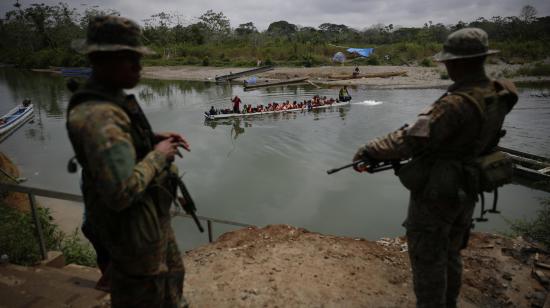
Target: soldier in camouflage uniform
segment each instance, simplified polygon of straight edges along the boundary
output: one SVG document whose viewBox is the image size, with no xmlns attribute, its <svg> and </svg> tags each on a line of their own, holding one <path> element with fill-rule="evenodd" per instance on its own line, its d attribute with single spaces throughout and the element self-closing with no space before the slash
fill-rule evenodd
<svg viewBox="0 0 550 308">
<path fill-rule="evenodd" d="M 83 169 L 82 186 L 88 221 L 102 245 L 108 250 L 112 261 L 112 274 L 111 297 L 113 307 L 181 307 L 184 302 L 182 297 L 184 273 L 184 268 L 171 226 L 169 209 L 176 192 L 175 184 L 170 176 L 178 173 L 172 163 L 180 145 L 188 150 L 188 144 L 180 134 L 170 132 L 154 134 L 134 95 L 125 95 L 123 89 L 133 88 L 139 82 L 141 69 L 140 60 L 142 55 L 152 53 L 140 43 L 141 32 L 137 24 L 127 19 L 114 16 L 104 16 L 91 19 L 86 40 L 73 45 L 79 52 L 88 55 L 93 70 L 90 80 L 73 94 L 68 107 L 67 122 L 68 133 L 77 158 Z"/>
<path fill-rule="evenodd" d="M 434 56 L 436 60 L 444 63 L 451 78 L 454 82 L 443 96 L 421 113 L 413 125 L 396 131 L 382 138 L 377 138 L 360 148 L 353 159 L 354 161 L 364 158 L 381 161 L 413 158 L 396 172 L 400 180 L 411 192 L 408 214 L 404 225 L 407 231 L 409 254 L 413 275 L 414 289 L 417 299 L 417 307 L 456 307 L 461 283 L 462 265 L 460 250 L 465 248 L 472 223 L 472 217 L 477 194 L 480 190 L 475 184 L 479 182 L 476 169 L 470 166 L 474 159 L 492 151 L 499 141 L 502 124 L 505 116 L 517 102 L 517 91 L 511 82 L 503 80 L 491 80 L 485 75 L 484 64 L 486 56 L 498 52 L 488 49 L 487 35 L 482 29 L 466 28 L 452 33 L 445 42 L 443 51 Z M 355 166 L 357 172 L 367 171 L 364 166 Z"/>
</svg>

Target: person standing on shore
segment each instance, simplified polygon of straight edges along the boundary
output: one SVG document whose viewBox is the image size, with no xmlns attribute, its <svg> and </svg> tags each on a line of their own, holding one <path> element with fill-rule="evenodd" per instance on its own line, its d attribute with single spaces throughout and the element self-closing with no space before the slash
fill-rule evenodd
<svg viewBox="0 0 550 308">
<path fill-rule="evenodd" d="M 177 189 L 171 175 L 178 173 L 173 163 L 179 145 L 189 150 L 188 142 L 179 134 L 171 132 L 155 134 L 134 96 L 126 94 L 123 90 L 132 88 L 139 82 L 141 67 L 140 60 L 142 56 L 153 52 L 140 43 L 141 30 L 136 23 L 125 18 L 114 16 L 98 16 L 90 21 L 86 41 L 74 42 L 73 47 L 83 54 L 87 55 L 92 67 L 92 74 L 86 84 L 76 89 L 70 100 L 67 112 L 67 126 L 69 137 L 78 161 L 82 167 L 82 189 L 85 203 L 87 224 L 92 228 L 95 239 L 105 247 L 111 257 L 111 302 L 113 307 L 180 307 L 184 305 L 183 293 L 184 267 L 171 225 L 170 208 Z"/>
<path fill-rule="evenodd" d="M 445 64 L 450 77 L 454 82 L 445 94 L 420 114 L 413 126 L 400 129 L 382 138 L 376 138 L 359 149 L 352 161 L 366 159 L 372 161 L 398 160 L 412 158 L 410 162 L 399 168 L 396 172 L 404 186 L 411 191 L 408 214 L 404 225 L 407 231 L 408 249 L 413 275 L 414 290 L 417 298 L 417 307 L 456 307 L 461 285 L 462 263 L 460 252 L 467 245 L 477 193 L 486 189 L 482 188 L 483 173 L 476 161 L 492 155 L 501 137 L 502 122 L 518 100 L 517 92 L 513 83 L 505 80 L 494 81 L 487 77 L 484 68 L 484 62 L 487 56 L 498 51 L 488 49 L 488 36 L 483 30 L 475 28 L 465 28 L 450 34 L 444 44 L 443 51 L 434 56 L 436 60 Z M 367 171 L 364 166 L 358 165 L 354 169 L 359 172 Z"/>
<path fill-rule="evenodd" d="M 353 79 L 354 78 L 357 78 L 359 75 L 360 71 L 358 66 L 356 66 L 352 74 Z"/>
</svg>

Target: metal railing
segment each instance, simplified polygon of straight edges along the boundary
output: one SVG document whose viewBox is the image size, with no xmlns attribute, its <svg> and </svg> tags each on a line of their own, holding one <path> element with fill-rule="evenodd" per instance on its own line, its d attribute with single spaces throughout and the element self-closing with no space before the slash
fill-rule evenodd
<svg viewBox="0 0 550 308">
<path fill-rule="evenodd" d="M 83 203 L 83 197 L 79 195 L 55 191 L 33 187 L 25 186 L 17 184 L 0 183 L 0 191 L 23 193 L 28 195 L 31 208 L 31 212 L 35 226 L 36 234 L 39 244 L 40 252 L 43 260 L 47 259 L 47 252 L 41 224 L 37 212 L 36 196 L 46 197 L 49 198 Z M 197 215 L 198 219 L 207 222 L 208 239 L 211 243 L 213 240 L 213 223 L 223 224 L 240 227 L 252 227 L 253 225 L 232 221 Z M 172 215 L 178 217 L 193 218 L 189 215 L 175 210 Z"/>
</svg>

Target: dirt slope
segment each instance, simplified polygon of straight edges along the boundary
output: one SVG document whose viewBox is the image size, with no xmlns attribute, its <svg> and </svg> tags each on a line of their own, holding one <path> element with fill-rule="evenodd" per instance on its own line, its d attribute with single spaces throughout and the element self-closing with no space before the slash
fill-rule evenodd
<svg viewBox="0 0 550 308">
<path fill-rule="evenodd" d="M 224 234 L 215 243 L 203 246 L 186 253 L 184 260 L 187 270 L 184 292 L 192 307 L 394 307 L 414 307 L 415 302 L 410 274 L 406 243 L 401 239 L 384 239 L 376 242 L 359 239 L 323 235 L 284 225 L 272 225 L 261 229 L 255 228 L 244 229 Z M 521 239 L 507 239 L 500 236 L 485 234 L 473 234 L 469 248 L 464 252 L 465 270 L 463 291 L 461 295 L 461 307 L 529 307 L 533 304 L 543 306 L 547 291 L 531 274 L 531 264 L 537 250 Z"/>
</svg>

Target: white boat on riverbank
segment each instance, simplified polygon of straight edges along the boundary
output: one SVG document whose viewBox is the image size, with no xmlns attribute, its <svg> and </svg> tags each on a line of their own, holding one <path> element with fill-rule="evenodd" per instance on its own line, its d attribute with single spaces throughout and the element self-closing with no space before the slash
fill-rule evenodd
<svg viewBox="0 0 550 308">
<path fill-rule="evenodd" d="M 25 123 L 33 114 L 33 104 L 29 104 L 28 106 L 23 106 L 25 105 L 21 104 L 12 109 L 5 115 L 0 118 L 0 135 L 3 135 Z"/>
<path fill-rule="evenodd" d="M 309 111 L 308 108 L 298 108 L 294 109 L 291 109 L 275 111 L 256 112 L 250 113 L 233 113 L 223 114 L 209 115 L 205 111 L 204 116 L 206 120 L 214 120 L 219 119 L 248 117 L 253 116 L 270 114 L 279 113 L 300 112 Z M 328 108 L 339 107 L 350 105 L 350 101 L 346 102 L 341 102 L 312 107 L 311 111 L 312 110 L 324 109 Z"/>
</svg>

